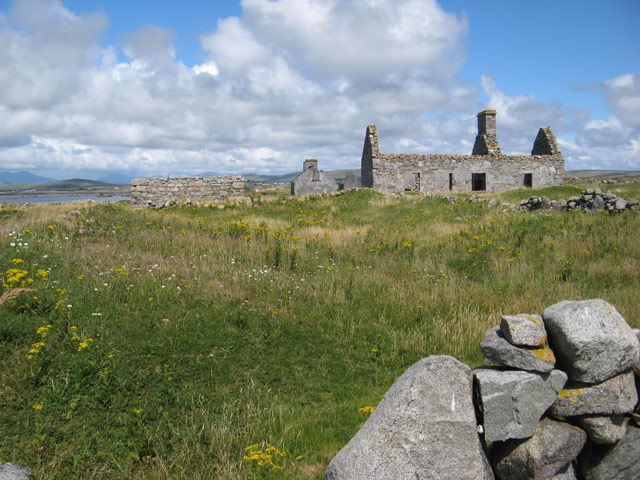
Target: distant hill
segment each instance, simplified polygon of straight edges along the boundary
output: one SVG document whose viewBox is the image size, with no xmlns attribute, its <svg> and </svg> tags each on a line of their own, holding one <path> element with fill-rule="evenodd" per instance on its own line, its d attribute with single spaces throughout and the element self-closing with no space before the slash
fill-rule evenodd
<svg viewBox="0 0 640 480">
<path fill-rule="evenodd" d="M 566 170 L 565 173 L 566 176 L 577 177 L 619 177 L 636 175 L 640 175 L 640 171 L 616 170 Z"/>
<path fill-rule="evenodd" d="M 266 175 L 251 173 L 246 173 L 242 174 L 243 178 L 248 181 L 266 183 L 289 182 L 293 180 L 300 172 L 294 172 L 278 175 Z M 349 172 L 353 173 L 358 178 L 360 178 L 360 169 L 349 169 L 347 170 L 336 170 L 326 171 L 324 172 L 338 181 L 342 181 Z"/>
<path fill-rule="evenodd" d="M 98 181 L 110 183 L 128 184 L 136 177 L 119 173 L 113 173 L 99 178 Z"/>
<path fill-rule="evenodd" d="M 26 183 L 0 186 L 0 192 L 23 192 L 30 191 L 34 192 L 55 191 L 84 191 L 88 190 L 121 189 L 126 189 L 130 185 L 118 183 L 97 181 L 84 179 L 70 179 L 66 180 L 59 180 L 42 183 Z"/>
<path fill-rule="evenodd" d="M 0 184 L 6 184 L 10 185 L 19 184 L 24 184 L 41 183 L 55 181 L 53 178 L 36 175 L 26 171 L 10 172 L 6 171 L 2 171 L 0 174 Z"/>
<path fill-rule="evenodd" d="M 245 173 L 241 174 L 243 178 L 247 181 L 254 182 L 271 183 L 284 182 L 288 182 L 297 176 L 299 172 L 292 172 L 279 175 L 271 175 L 251 173 Z"/>
</svg>

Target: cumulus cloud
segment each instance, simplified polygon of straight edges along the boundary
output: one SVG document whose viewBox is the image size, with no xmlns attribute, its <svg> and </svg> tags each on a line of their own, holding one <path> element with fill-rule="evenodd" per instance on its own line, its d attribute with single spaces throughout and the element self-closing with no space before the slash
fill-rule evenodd
<svg viewBox="0 0 640 480">
<path fill-rule="evenodd" d="M 532 95 L 526 96 L 522 95 L 508 96 L 499 89 L 494 78 L 488 74 L 484 74 L 480 82 L 485 93 L 489 98 L 488 108 L 498 111 L 497 120 L 498 134 L 502 151 L 512 153 L 530 153 L 538 128 L 551 126 L 556 136 L 561 135 L 568 130 L 569 118 L 565 106 L 559 103 L 539 99 Z"/>
<path fill-rule="evenodd" d="M 203 172 L 234 173 L 256 171 L 274 174 L 298 170 L 304 157 L 318 158 L 325 169 L 358 167 L 366 125 L 378 123 L 383 151 L 470 153 L 475 133 L 475 113 L 479 107 L 476 88 L 456 75 L 466 59 L 464 46 L 468 30 L 467 18 L 444 11 L 435 0 L 242 0 L 243 15 L 219 20 L 216 29 L 199 36 L 204 60 L 198 65 L 185 65 L 175 47 L 175 31 L 150 25 L 124 36 L 121 48 L 101 42 L 110 20 L 103 14 L 78 15 L 64 6 L 62 0 L 15 0 L 7 15 L 0 16 L 0 121 L 5 126 L 0 133 L 0 167 L 65 172 L 118 170 L 134 175 L 177 175 Z M 578 155 L 598 140 L 598 134 L 611 135 L 630 146 L 637 138 L 638 74 L 607 81 L 601 88 L 616 116 L 600 125 L 558 104 L 526 96 L 504 96 L 491 76 L 484 77 L 482 85 L 493 107 L 499 110 L 499 134 L 502 145 L 520 152 L 529 150 L 537 129 L 552 121 L 557 134 L 579 125 L 581 134 L 568 140 L 568 150 Z"/>
<path fill-rule="evenodd" d="M 606 119 L 586 119 L 576 128 L 577 134 L 576 138 L 565 146 L 572 153 L 578 163 L 584 168 L 589 165 L 593 168 L 619 168 L 633 170 L 640 169 L 640 72 L 623 75 L 610 79 L 597 87 L 602 93 L 604 100 L 614 114 Z"/>
<path fill-rule="evenodd" d="M 637 129 L 640 128 L 640 71 L 634 74 L 626 74 L 606 81 L 604 85 L 604 98 L 621 120 Z"/>
<path fill-rule="evenodd" d="M 250 171 L 279 172 L 296 170 L 305 156 L 322 157 L 323 168 L 357 167 L 365 125 L 376 122 L 407 134 L 423 135 L 430 125 L 422 113 L 430 109 L 465 111 L 474 103 L 475 89 L 455 79 L 455 73 L 464 60 L 464 43 L 468 27 L 466 19 L 444 11 L 434 0 L 368 1 L 357 2 L 302 0 L 243 0 L 243 15 L 220 20 L 215 30 L 200 36 L 201 47 L 208 58 L 199 65 L 189 66 L 180 61 L 174 47 L 175 33 L 165 28 L 149 26 L 130 33 L 122 40 L 122 51 L 100 42 L 109 21 L 103 14 L 77 15 L 58 0 L 24 0 L 16 0 L 0 25 L 0 117 L 8 127 L 0 135 L 0 160 L 5 168 L 59 169 L 121 169 L 137 174 L 196 173 L 200 171 Z"/>
<path fill-rule="evenodd" d="M 282 53 L 288 58 L 302 66 L 307 63 L 310 71 L 331 77 L 341 76 L 362 81 L 375 81 L 389 71 L 401 75 L 418 71 L 425 73 L 451 75 L 458 69 L 464 59 L 462 40 L 466 38 L 468 27 L 467 21 L 443 10 L 435 1 L 415 0 L 396 1 L 364 0 L 358 2 L 334 0 L 282 0 L 275 2 L 267 0 L 243 0 L 243 21 L 253 32 L 258 42 Z"/>
<path fill-rule="evenodd" d="M 640 74 L 628 74 L 608 80 L 598 87 L 605 101 L 615 114 L 606 119 L 592 119 L 589 112 L 555 102 L 538 99 L 534 96 L 507 96 L 498 87 L 495 79 L 489 75 L 483 75 L 482 86 L 485 93 L 489 98 L 488 107 L 498 111 L 498 135 L 503 151 L 525 153 L 529 151 L 538 128 L 551 124 L 565 158 L 567 169 L 640 169 L 640 119 Z M 530 140 L 522 136 L 524 132 L 530 132 Z"/>
</svg>

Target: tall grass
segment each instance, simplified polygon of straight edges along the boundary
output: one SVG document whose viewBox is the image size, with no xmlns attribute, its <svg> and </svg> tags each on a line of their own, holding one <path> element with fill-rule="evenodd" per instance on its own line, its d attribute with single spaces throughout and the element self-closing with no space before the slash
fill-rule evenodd
<svg viewBox="0 0 640 480">
<path fill-rule="evenodd" d="M 432 354 L 450 354 L 474 366 L 483 364 L 478 345 L 486 329 L 497 324 L 501 314 L 540 313 L 547 306 L 565 299 L 603 298 L 615 305 L 632 326 L 639 328 L 638 281 L 640 271 L 639 212 L 613 215 L 567 212 L 508 212 L 462 201 L 454 203 L 419 196 L 397 199 L 362 190 L 328 197 L 286 198 L 222 208 L 181 208 L 146 212 L 118 204 L 0 209 L 0 264 L 5 292 L 18 288 L 36 289 L 7 300 L 0 308 L 0 459 L 30 466 L 40 478 L 321 478 L 328 462 L 366 420 L 358 408 L 376 404 L 397 377 L 416 360 Z M 269 444 L 287 454 L 260 465 L 246 454 Z M 81 215 L 69 214 L 69 208 L 79 208 Z M 10 269 L 26 271 L 20 279 Z M 521 191 L 522 198 L 537 192 Z"/>
</svg>

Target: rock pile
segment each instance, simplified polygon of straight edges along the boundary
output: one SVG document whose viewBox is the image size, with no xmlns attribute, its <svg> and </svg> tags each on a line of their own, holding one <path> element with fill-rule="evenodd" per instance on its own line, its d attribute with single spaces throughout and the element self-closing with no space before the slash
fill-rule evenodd
<svg viewBox="0 0 640 480">
<path fill-rule="evenodd" d="M 613 306 L 601 299 L 583 301 L 564 301 L 544 309 L 542 316 L 525 314 L 503 316 L 500 325 L 487 331 L 480 347 L 486 362 L 495 365 L 477 368 L 473 373 L 474 393 L 470 387 L 471 369 L 451 357 L 433 356 L 416 363 L 392 386 L 366 423 L 330 464 L 325 475 L 325 480 L 362 479 L 497 478 L 501 480 L 585 479 L 640 479 L 640 414 L 638 403 L 640 378 L 640 331 L 633 331 Z"/>
<path fill-rule="evenodd" d="M 609 213 L 621 213 L 628 209 L 635 208 L 640 204 L 639 199 L 633 198 L 628 200 L 617 196 L 611 192 L 607 192 L 603 193 L 600 189 L 587 189 L 582 191 L 580 196 L 573 196 L 568 199 L 552 200 L 545 196 L 538 197 L 534 196 L 528 198 L 521 201 L 519 207 L 520 210 L 556 209 L 589 211 L 593 212 L 602 211 Z"/>
</svg>

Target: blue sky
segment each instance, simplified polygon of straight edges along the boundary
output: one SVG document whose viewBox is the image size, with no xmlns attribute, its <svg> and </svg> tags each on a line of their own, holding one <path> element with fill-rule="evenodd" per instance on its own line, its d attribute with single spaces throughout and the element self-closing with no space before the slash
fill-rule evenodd
<svg viewBox="0 0 640 480">
<path fill-rule="evenodd" d="M 528 153 L 538 128 L 550 124 L 559 140 L 568 169 L 593 168 L 640 169 L 640 1 L 567 1 L 358 0 L 304 0 L 184 1 L 0 0 L 0 121 L 8 127 L 0 135 L 0 170 L 26 170 L 59 178 L 75 176 L 99 178 L 118 172 L 128 176 L 255 172 L 281 173 L 299 170 L 304 158 L 319 158 L 321 169 L 358 168 L 366 124 L 378 124 L 382 152 L 470 153 L 475 133 L 475 113 L 486 108 L 498 109 L 498 135 L 503 152 Z"/>
</svg>

